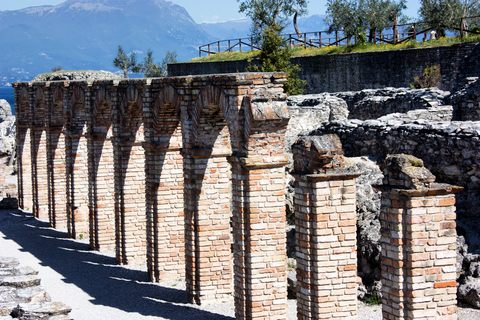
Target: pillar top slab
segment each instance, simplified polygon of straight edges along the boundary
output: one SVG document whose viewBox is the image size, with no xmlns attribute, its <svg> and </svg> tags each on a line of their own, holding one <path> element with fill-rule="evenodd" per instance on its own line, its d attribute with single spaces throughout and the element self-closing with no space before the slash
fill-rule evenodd
<svg viewBox="0 0 480 320">
<path fill-rule="evenodd" d="M 372 187 L 379 191 L 383 192 L 386 191 L 392 194 L 397 195 L 401 195 L 410 197 L 421 196 L 442 195 L 446 194 L 457 193 L 463 190 L 464 188 L 460 186 L 455 186 L 447 184 L 441 183 L 433 183 L 430 188 L 418 189 L 412 189 L 398 188 L 398 186 L 382 185 L 372 185 Z"/>
<path fill-rule="evenodd" d="M 239 162 L 240 162 L 242 166 L 248 169 L 266 168 L 277 167 L 281 167 L 286 166 L 289 162 L 289 157 L 284 155 L 280 156 L 276 156 L 256 157 L 247 157 L 239 158 Z"/>
</svg>

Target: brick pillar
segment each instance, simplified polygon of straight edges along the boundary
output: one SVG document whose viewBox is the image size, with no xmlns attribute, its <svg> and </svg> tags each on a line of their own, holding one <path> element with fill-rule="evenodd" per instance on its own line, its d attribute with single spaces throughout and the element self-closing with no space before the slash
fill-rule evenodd
<svg viewBox="0 0 480 320">
<path fill-rule="evenodd" d="M 186 282 L 189 301 L 199 304 L 228 299 L 232 292 L 232 269 L 231 265 L 230 230 L 230 166 L 225 155 L 219 154 L 214 155 L 208 154 L 202 154 L 202 150 L 191 150 L 190 154 L 184 154 L 184 168 L 185 238 Z"/>
<path fill-rule="evenodd" d="M 64 121 L 62 89 L 53 87 L 52 90 L 45 93 L 48 108 L 47 129 L 47 151 L 48 195 L 49 220 L 52 227 L 62 230 L 66 228 L 67 224 L 66 194 L 65 151 Z"/>
<path fill-rule="evenodd" d="M 67 211 L 66 178 L 66 153 L 65 134 L 64 130 L 65 120 L 64 105 L 62 88 L 58 87 L 53 87 L 49 90 L 45 91 L 46 110 L 48 115 L 46 120 L 47 146 L 47 183 L 48 205 L 48 212 L 50 225 L 54 228 L 62 230 L 67 229 Z"/>
<path fill-rule="evenodd" d="M 145 87 L 144 92 L 145 134 L 145 141 L 144 145 L 146 161 L 146 198 L 147 230 L 147 267 L 150 280 L 156 282 L 185 276 L 185 243 L 184 239 L 185 229 L 183 198 L 183 162 L 181 153 L 182 139 L 179 112 L 180 105 L 179 97 L 171 86 L 164 88 L 158 93 L 153 93 L 150 87 Z"/>
<path fill-rule="evenodd" d="M 260 74 L 249 74 L 245 79 L 245 84 L 269 84 L 262 90 L 252 90 L 248 87 L 240 89 L 252 94 L 237 101 L 244 117 L 243 138 L 245 142 L 243 149 L 244 156 L 232 156 L 230 160 L 232 164 L 233 214 L 232 221 L 234 242 L 233 246 L 234 260 L 235 311 L 236 319 L 287 319 L 287 285 L 285 187 L 285 167 L 288 163 L 288 158 L 284 154 L 284 141 L 289 115 L 282 89 L 285 74 L 274 74 L 268 78 Z"/>
<path fill-rule="evenodd" d="M 382 303 L 383 319 L 393 320 L 414 319 L 432 319 L 453 320 L 457 319 L 456 282 L 456 260 L 455 199 L 454 194 L 462 188 L 434 183 L 435 177 L 424 167 L 422 161 L 411 156 L 396 155 L 387 157 L 384 166 L 384 186 L 378 187 L 382 192 L 381 223 L 382 265 Z"/>
<path fill-rule="evenodd" d="M 31 122 L 30 118 L 29 97 L 28 90 L 24 87 L 21 88 L 15 87 L 15 103 L 16 125 L 16 155 L 17 159 L 16 163 L 17 167 L 17 177 L 18 193 L 19 207 L 25 210 L 31 210 L 32 206 L 32 200 L 31 175 L 30 132 Z"/>
<path fill-rule="evenodd" d="M 286 269 L 286 224 L 285 201 L 285 166 L 288 162 L 285 156 L 277 157 L 253 158 L 231 158 L 233 179 L 233 224 L 235 269 L 235 302 L 237 319 L 286 319 L 286 309 L 287 299 L 286 284 L 287 280 Z"/>
<path fill-rule="evenodd" d="M 67 119 L 66 128 L 66 166 L 67 188 L 67 228 L 70 237 L 75 238 L 89 237 L 88 204 L 88 152 L 86 134 L 86 121 L 85 98 L 84 93 L 81 87 L 71 88 L 64 88 L 64 104 L 65 114 L 70 115 Z"/>
<path fill-rule="evenodd" d="M 113 133 L 112 124 L 111 105 L 108 104 L 108 97 L 105 88 L 98 88 L 87 93 L 90 98 L 91 104 L 90 111 L 87 116 L 87 122 L 88 130 L 87 134 L 88 146 L 89 198 L 90 244 L 91 248 L 97 250 L 115 250 L 115 206 L 114 195 L 115 191 L 114 186 L 114 150 L 112 140 Z"/>
<path fill-rule="evenodd" d="M 344 166 L 340 140 L 335 134 L 316 137 L 306 137 L 298 140 L 292 147 L 295 171 L 295 215 L 297 258 L 297 319 L 328 319 L 332 318 L 357 319 L 357 287 L 356 280 L 357 272 L 355 180 L 360 174 L 341 171 Z"/>
<path fill-rule="evenodd" d="M 146 262 L 146 218 L 145 195 L 145 152 L 142 146 L 144 139 L 144 131 L 142 115 L 142 102 L 136 90 L 135 97 L 129 97 L 128 93 L 122 87 L 114 95 L 113 111 L 114 117 L 114 157 L 115 179 L 115 216 L 116 238 L 116 255 L 118 264 L 137 264 Z"/>
<path fill-rule="evenodd" d="M 32 120 L 31 142 L 32 152 L 32 171 L 33 193 L 33 212 L 36 217 L 43 220 L 48 220 L 48 194 L 47 161 L 47 136 L 46 127 L 47 107 L 43 88 L 39 88 L 35 90 Z"/>
</svg>

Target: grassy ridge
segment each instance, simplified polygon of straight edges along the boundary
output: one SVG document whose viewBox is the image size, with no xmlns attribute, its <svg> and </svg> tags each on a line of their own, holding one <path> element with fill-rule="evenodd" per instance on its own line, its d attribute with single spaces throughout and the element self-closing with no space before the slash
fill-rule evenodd
<svg viewBox="0 0 480 320">
<path fill-rule="evenodd" d="M 294 57 L 326 55 L 361 52 L 367 52 L 393 50 L 397 50 L 417 48 L 443 46 L 449 46 L 455 44 L 480 42 L 480 34 L 467 37 L 455 37 L 449 38 L 445 37 L 437 40 L 431 40 L 423 42 L 410 41 L 394 45 L 390 44 L 377 44 L 369 43 L 346 46 L 336 47 L 308 48 L 299 47 L 292 49 Z M 191 62 L 227 61 L 253 59 L 258 57 L 260 53 L 257 49 L 253 51 L 237 52 L 224 52 L 211 55 L 207 57 L 193 59 Z"/>
</svg>

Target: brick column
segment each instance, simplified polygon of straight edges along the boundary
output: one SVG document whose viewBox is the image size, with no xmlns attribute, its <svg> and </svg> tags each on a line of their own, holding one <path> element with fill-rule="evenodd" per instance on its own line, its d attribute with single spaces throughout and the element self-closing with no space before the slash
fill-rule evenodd
<svg viewBox="0 0 480 320">
<path fill-rule="evenodd" d="M 79 87 L 71 88 L 64 88 L 64 102 L 65 114 L 72 116 L 67 117 L 66 130 L 66 166 L 67 188 L 67 226 L 70 238 L 89 237 L 88 194 L 88 150 L 86 134 L 86 121 L 85 98 L 83 88 Z"/>
<path fill-rule="evenodd" d="M 456 260 L 455 199 L 454 194 L 463 188 L 434 183 L 435 177 L 424 167 L 422 161 L 411 156 L 397 155 L 387 157 L 384 166 L 384 185 L 378 188 L 382 191 L 382 203 L 380 220 L 381 224 L 382 262 L 382 303 L 383 319 L 393 320 L 414 319 L 430 319 L 457 320 L 456 279 Z"/>
<path fill-rule="evenodd" d="M 16 155 L 17 159 L 16 163 L 17 167 L 17 175 L 18 193 L 19 207 L 25 210 L 31 210 L 32 206 L 31 162 L 30 135 L 31 121 L 29 103 L 29 95 L 26 87 L 18 88 L 18 85 L 15 89 L 15 103 L 16 125 Z"/>
<path fill-rule="evenodd" d="M 86 92 L 90 102 L 88 107 L 87 122 L 88 157 L 89 187 L 89 211 L 90 235 L 90 248 L 97 250 L 113 250 L 115 246 L 115 208 L 114 195 L 115 191 L 114 184 L 114 150 L 112 141 L 113 131 L 112 126 L 111 103 L 109 106 L 108 95 L 106 88 L 99 87 Z"/>
<path fill-rule="evenodd" d="M 32 140 L 31 144 L 32 150 L 32 171 L 33 193 L 33 212 L 36 217 L 43 220 L 47 220 L 49 218 L 48 213 L 48 194 L 47 161 L 47 139 L 46 124 L 48 115 L 46 111 L 47 107 L 44 91 L 44 88 L 36 88 L 35 97 L 33 107 L 31 136 Z"/>
<path fill-rule="evenodd" d="M 340 140 L 335 134 L 317 137 L 306 137 L 298 140 L 292 147 L 295 171 L 295 215 L 297 258 L 297 319 L 328 319 L 332 318 L 357 319 L 357 287 L 356 280 L 357 272 L 355 180 L 360 174 L 342 171 L 344 166 Z"/>
<path fill-rule="evenodd" d="M 185 243 L 184 239 L 185 229 L 183 198 L 183 162 L 181 153 L 182 141 L 179 111 L 180 105 L 180 97 L 171 86 L 165 87 L 158 93 L 153 92 L 148 85 L 144 90 L 145 138 L 144 146 L 146 161 L 146 203 L 147 225 L 147 267 L 150 280 L 156 282 L 185 276 Z"/>
<path fill-rule="evenodd" d="M 235 269 L 235 302 L 237 319 L 286 319 L 286 309 L 287 299 L 286 284 L 287 280 L 286 269 L 286 225 L 285 202 L 285 166 L 288 162 L 285 156 L 278 157 L 252 158 L 232 158 L 233 188 L 233 224 Z"/>
<path fill-rule="evenodd" d="M 230 237 L 230 166 L 225 155 L 219 154 L 212 155 L 208 154 L 203 154 L 202 150 L 191 150 L 190 154 L 184 154 L 184 175 L 185 183 L 184 187 L 185 219 L 185 236 L 186 276 L 187 292 L 190 301 L 199 304 L 222 300 L 228 300 L 232 292 L 232 275 Z"/>
<path fill-rule="evenodd" d="M 281 84 L 284 79 L 284 74 L 276 74 L 267 79 L 261 74 L 246 75 L 246 83 L 251 80 L 255 84 L 270 84 L 263 90 L 256 90 L 254 95 L 244 97 L 240 102 L 245 114 L 243 135 L 245 140 L 244 156 L 232 156 L 230 160 L 232 164 L 233 212 L 232 220 L 234 241 L 233 249 L 234 255 L 235 314 L 237 319 L 287 319 L 287 285 L 285 187 L 285 167 L 288 163 L 288 158 L 284 154 L 284 139 L 289 116 L 285 101 L 286 97 L 282 92 Z M 247 87 L 246 92 L 250 93 L 254 91 Z"/>
<path fill-rule="evenodd" d="M 51 95 L 47 100 L 51 99 L 49 106 L 49 113 L 47 129 L 47 154 L 48 188 L 49 214 L 49 218 L 51 226 L 58 229 L 65 229 L 67 226 L 66 188 L 66 174 L 65 170 L 66 166 L 65 149 L 65 136 L 63 131 L 64 127 L 65 118 L 63 110 L 63 99 L 62 88 L 52 88 Z"/>
<path fill-rule="evenodd" d="M 145 152 L 142 146 L 144 139 L 144 132 L 142 112 L 142 105 L 140 93 L 134 87 L 132 92 L 125 88 L 119 88 L 114 94 L 113 112 L 114 116 L 114 153 L 115 187 L 115 216 L 116 238 L 116 255 L 118 264 L 135 264 L 144 263 L 146 259 L 146 228 L 145 185 Z"/>
</svg>

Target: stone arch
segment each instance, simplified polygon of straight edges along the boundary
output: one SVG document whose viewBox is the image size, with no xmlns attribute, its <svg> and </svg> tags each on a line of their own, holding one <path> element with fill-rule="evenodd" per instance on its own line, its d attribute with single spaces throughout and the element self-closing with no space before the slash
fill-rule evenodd
<svg viewBox="0 0 480 320">
<path fill-rule="evenodd" d="M 229 96 L 218 86 L 208 85 L 201 90 L 194 100 L 191 110 L 191 132 L 185 134 L 190 136 L 191 140 L 184 153 L 184 166 L 185 184 L 184 188 L 186 256 L 195 258 L 186 260 L 186 273 L 187 291 L 190 302 L 203 303 L 210 301 L 227 299 L 232 291 L 232 269 L 230 215 L 231 217 L 231 166 L 228 159 L 232 154 L 230 131 L 234 124 L 230 121 L 232 113 Z"/>
<path fill-rule="evenodd" d="M 221 88 L 211 85 L 207 85 L 200 93 L 197 97 L 192 119 L 193 126 L 192 130 L 193 136 L 193 148 L 201 148 L 199 149 L 211 148 L 221 153 L 231 153 L 231 145 L 229 128 L 233 124 L 228 120 L 231 118 L 230 111 L 229 97 L 225 94 Z"/>
<path fill-rule="evenodd" d="M 117 262 L 121 264 L 133 264 L 145 262 L 146 257 L 146 226 L 145 203 L 145 168 L 144 151 L 142 145 L 144 141 L 144 125 L 142 91 L 137 87 L 132 85 L 125 88 L 119 88 L 118 93 L 119 104 L 118 109 L 118 123 L 116 124 L 118 129 L 115 133 L 115 209 Z"/>
<path fill-rule="evenodd" d="M 147 218 L 147 263 L 149 278 L 153 281 L 161 281 L 169 279 L 175 279 L 185 274 L 184 216 L 183 211 L 183 164 L 181 152 L 182 142 L 182 131 L 180 107 L 181 98 L 173 86 L 168 85 L 153 94 L 152 113 L 151 119 L 146 119 L 146 139 L 145 143 L 147 186 L 146 190 L 147 196 L 146 206 Z"/>
<path fill-rule="evenodd" d="M 115 246 L 115 200 L 114 195 L 115 191 L 114 178 L 114 148 L 112 140 L 113 134 L 113 120 L 112 116 L 113 112 L 112 107 L 111 94 L 105 86 L 100 86 L 93 91 L 92 110 L 91 120 L 89 123 L 88 133 L 89 155 L 88 161 L 89 179 L 89 205 L 90 247 L 96 250 L 112 250 Z"/>
<path fill-rule="evenodd" d="M 52 97 L 52 105 L 50 111 L 51 116 L 50 121 L 50 127 L 58 129 L 63 129 L 65 124 L 64 105 L 64 94 L 62 88 L 58 87 L 54 87 Z"/>
</svg>

